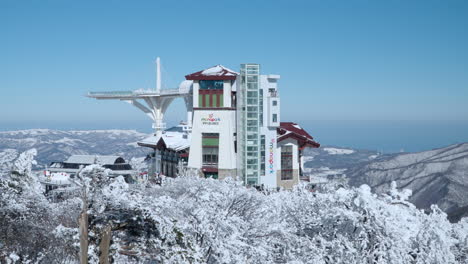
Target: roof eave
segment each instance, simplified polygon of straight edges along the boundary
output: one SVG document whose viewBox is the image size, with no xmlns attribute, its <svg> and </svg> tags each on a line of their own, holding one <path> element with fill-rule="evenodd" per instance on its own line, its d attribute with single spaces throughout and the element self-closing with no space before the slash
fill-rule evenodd
<svg viewBox="0 0 468 264">
<path fill-rule="evenodd" d="M 185 76 L 186 80 L 236 80 L 237 76 L 220 76 L 212 75 L 214 76 L 200 75 L 187 75 Z"/>
<path fill-rule="evenodd" d="M 305 147 L 309 146 L 313 148 L 319 148 L 320 146 L 320 144 L 310 139 L 292 132 L 278 138 L 276 142 L 280 142 L 289 138 L 292 138 L 298 141 L 298 145 L 299 144 L 301 149 L 305 148 Z"/>
</svg>

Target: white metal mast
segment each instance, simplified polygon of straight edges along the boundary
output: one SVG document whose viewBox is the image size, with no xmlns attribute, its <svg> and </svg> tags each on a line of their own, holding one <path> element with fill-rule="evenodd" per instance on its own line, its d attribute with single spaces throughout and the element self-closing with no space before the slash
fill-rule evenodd
<svg viewBox="0 0 468 264">
<path fill-rule="evenodd" d="M 156 92 L 159 93 L 160 93 L 161 89 L 161 76 L 160 61 L 160 57 L 157 57 L 156 62 Z"/>
</svg>

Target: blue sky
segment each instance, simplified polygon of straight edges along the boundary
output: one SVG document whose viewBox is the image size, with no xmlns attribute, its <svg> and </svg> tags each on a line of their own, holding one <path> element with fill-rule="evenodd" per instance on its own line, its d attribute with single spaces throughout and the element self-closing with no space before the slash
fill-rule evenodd
<svg viewBox="0 0 468 264">
<path fill-rule="evenodd" d="M 162 57 L 166 87 L 175 87 L 185 75 L 219 63 L 237 70 L 240 63 L 253 62 L 262 64 L 262 72 L 281 74 L 280 87 L 283 120 L 310 122 L 316 120 L 445 120 L 468 122 L 468 1 L 206 1 L 11 1 L 0 1 L 0 121 L 8 128 L 31 126 L 66 128 L 67 124 L 92 128 L 97 124 L 118 127 L 123 123 L 151 126 L 149 119 L 135 108 L 121 102 L 93 100 L 83 97 L 88 91 L 125 90 L 155 87 L 155 56 Z M 183 103 L 179 101 L 172 105 L 168 114 L 169 121 L 184 118 Z"/>
</svg>

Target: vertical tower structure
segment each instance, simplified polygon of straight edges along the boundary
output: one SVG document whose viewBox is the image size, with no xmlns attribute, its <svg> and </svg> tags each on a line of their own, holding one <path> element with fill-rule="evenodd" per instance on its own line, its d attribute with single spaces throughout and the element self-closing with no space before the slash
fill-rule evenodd
<svg viewBox="0 0 468 264">
<path fill-rule="evenodd" d="M 153 129 L 155 129 L 155 135 L 161 134 L 165 128 L 164 115 L 172 101 L 177 98 L 183 98 L 186 104 L 188 116 L 187 117 L 187 123 L 190 124 L 192 110 L 191 83 L 187 82 L 182 82 L 178 89 L 161 89 L 161 73 L 160 58 L 158 57 L 156 61 L 156 89 L 148 90 L 139 89 L 132 91 L 116 91 L 94 92 L 88 92 L 87 97 L 98 99 L 115 100 L 119 100 L 127 102 L 133 105 L 142 111 L 153 120 Z"/>
<path fill-rule="evenodd" d="M 203 176 L 217 178 L 224 178 L 229 176 L 235 178 L 237 173 L 236 166 L 236 83 L 238 73 L 219 65 L 207 69 L 184 76 L 186 80 L 193 81 L 193 110 L 192 133 L 188 165 L 188 167 L 199 169 Z"/>
<path fill-rule="evenodd" d="M 239 139 L 238 144 L 238 164 L 239 174 L 247 185 L 255 185 L 259 184 L 260 168 L 260 120 L 262 117 L 260 114 L 261 110 L 259 97 L 259 78 L 260 66 L 257 64 L 241 64 L 239 92 L 238 111 L 237 131 Z"/>
<path fill-rule="evenodd" d="M 277 147 L 276 136 L 277 138 L 277 129 L 280 123 L 280 102 L 277 89 L 277 80 L 281 77 L 278 75 L 260 75 L 260 65 L 256 64 L 242 64 L 239 79 L 237 118 L 238 152 L 238 173 L 247 185 L 262 185 L 267 188 L 275 188 L 277 185 L 276 176 L 276 172 L 280 167 L 275 154 Z"/>
</svg>

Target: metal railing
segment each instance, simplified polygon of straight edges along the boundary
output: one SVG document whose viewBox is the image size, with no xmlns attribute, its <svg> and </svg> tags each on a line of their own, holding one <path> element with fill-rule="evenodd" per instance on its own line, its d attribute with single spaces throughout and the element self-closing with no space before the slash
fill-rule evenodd
<svg viewBox="0 0 468 264">
<path fill-rule="evenodd" d="M 105 97 L 109 98 L 116 97 L 116 98 L 121 97 L 130 97 L 144 95 L 169 95 L 184 94 L 189 93 L 189 89 L 182 89 L 177 88 L 173 89 L 163 89 L 158 92 L 155 90 L 148 90 L 140 89 L 133 91 L 114 91 L 92 92 L 88 92 L 88 96 L 91 97 Z"/>
</svg>

